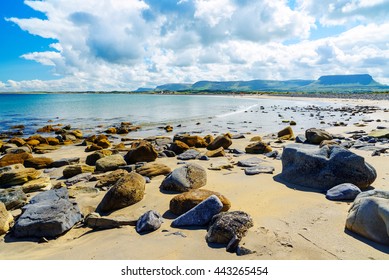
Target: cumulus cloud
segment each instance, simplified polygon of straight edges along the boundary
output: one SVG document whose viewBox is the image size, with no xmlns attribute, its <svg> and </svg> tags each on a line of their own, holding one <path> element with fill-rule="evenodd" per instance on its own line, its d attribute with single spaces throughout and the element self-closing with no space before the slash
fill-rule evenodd
<svg viewBox="0 0 389 280">
<path fill-rule="evenodd" d="M 0 87 L 10 89 L 23 90 L 132 90 L 138 87 L 148 87 L 170 82 L 193 82 L 200 80 L 288 79 L 295 78 L 313 79 L 324 74 L 349 73 L 371 73 L 383 81 L 388 80 L 389 65 L 385 63 L 378 64 L 383 59 L 388 59 L 389 26 L 384 20 L 375 23 L 371 13 L 381 8 L 385 12 L 388 0 L 323 1 L 297 0 L 295 9 L 290 8 L 286 0 L 266 0 L 262 1 L 240 0 L 105 0 L 99 1 L 87 0 L 45 0 L 24 2 L 34 9 L 45 13 L 46 19 L 31 18 L 27 19 L 8 18 L 22 29 L 32 34 L 56 40 L 49 51 L 24 54 L 23 58 L 54 67 L 52 71 L 64 78 L 50 81 L 8 81 Z M 351 23 L 347 31 L 339 35 L 313 41 L 309 39 L 311 30 L 319 24 L 342 24 Z M 385 13 L 380 11 L 377 18 L 385 19 Z"/>
</svg>

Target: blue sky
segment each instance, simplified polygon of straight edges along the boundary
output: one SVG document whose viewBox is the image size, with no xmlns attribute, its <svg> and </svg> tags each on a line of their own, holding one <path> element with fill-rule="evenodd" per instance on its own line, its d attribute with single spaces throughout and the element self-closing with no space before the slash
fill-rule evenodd
<svg viewBox="0 0 389 280">
<path fill-rule="evenodd" d="M 0 5 L 0 32 L 1 42 L 0 63 L 0 91 L 41 90 L 131 90 L 141 87 L 153 87 L 160 84 L 178 82 L 195 82 L 199 80 L 303 79 L 315 79 L 322 75 L 368 73 L 380 82 L 389 84 L 389 0 L 324 0 L 320 1 L 306 0 L 155 0 L 45 0 L 39 1 L 1 0 Z"/>
</svg>

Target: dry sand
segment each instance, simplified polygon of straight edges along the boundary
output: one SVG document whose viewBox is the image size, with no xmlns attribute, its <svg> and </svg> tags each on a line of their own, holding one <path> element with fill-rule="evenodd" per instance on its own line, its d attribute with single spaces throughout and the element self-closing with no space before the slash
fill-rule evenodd
<svg viewBox="0 0 389 280">
<path fill-rule="evenodd" d="M 191 259 L 200 260 L 213 259 L 217 260 L 228 259 L 250 260 L 255 259 L 277 260 L 282 259 L 302 260 L 363 259 L 389 259 L 389 247 L 381 245 L 345 231 L 345 222 L 351 203 L 328 201 L 323 194 L 307 189 L 290 186 L 277 182 L 274 177 L 281 172 L 281 161 L 270 159 L 258 154 L 258 157 L 266 159 L 275 169 L 274 174 L 263 174 L 252 176 L 246 176 L 241 168 L 236 166 L 232 169 L 219 171 L 207 170 L 208 184 L 203 188 L 220 192 L 230 200 L 232 205 L 230 211 L 237 210 L 245 211 L 253 217 L 254 225 L 240 244 L 256 252 L 250 255 L 240 256 L 226 252 L 225 247 L 209 247 L 205 240 L 206 229 L 177 229 L 169 227 L 173 217 L 168 212 L 170 199 L 175 195 L 161 193 L 159 188 L 164 176 L 155 177 L 146 187 L 145 198 L 139 203 L 114 212 L 109 217 L 136 219 L 148 210 L 155 210 L 164 215 L 165 221 L 159 230 L 140 236 L 131 225 L 117 229 L 93 231 L 87 228 L 74 228 L 59 238 L 40 244 L 28 241 L 13 240 L 9 238 L 0 237 L 0 259 L 54 259 L 58 260 L 69 259 L 135 260 L 142 259 L 160 260 Z M 351 150 L 365 157 L 366 161 L 376 168 L 378 176 L 372 187 L 389 191 L 388 153 L 377 157 L 372 157 L 371 152 Z M 96 194 L 80 193 L 76 195 L 76 200 L 84 213 L 94 210 L 106 192 Z M 84 147 L 66 146 L 57 151 L 44 155 L 55 159 L 78 156 L 85 160 Z M 389 109 L 389 101 L 357 100 L 343 100 L 335 99 L 334 102 L 352 105 L 378 105 Z M 209 161 L 194 161 L 206 168 L 218 162 L 229 161 L 236 162 L 241 159 L 253 157 L 255 155 L 243 155 L 237 158 L 229 154 L 229 158 L 214 158 Z M 326 130 L 335 133 L 363 129 L 369 132 L 379 124 L 371 121 L 366 127 L 360 128 L 351 126 L 343 127 L 332 127 Z M 245 139 L 233 140 L 232 148 L 244 149 L 253 135 L 246 135 Z M 157 162 L 164 163 L 173 169 L 178 167 L 176 158 L 158 158 Z M 374 115 L 369 115 L 369 118 L 384 120 L 379 125 L 387 125 L 389 113 L 380 112 Z M 282 144 L 272 144 L 277 150 L 282 151 Z M 304 131 L 295 131 L 296 135 Z"/>
</svg>

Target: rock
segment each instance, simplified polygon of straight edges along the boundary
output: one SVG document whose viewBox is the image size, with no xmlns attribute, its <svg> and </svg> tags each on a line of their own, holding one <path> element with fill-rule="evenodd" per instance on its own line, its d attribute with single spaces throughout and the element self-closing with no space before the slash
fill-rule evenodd
<svg viewBox="0 0 389 280">
<path fill-rule="evenodd" d="M 47 133 L 54 132 L 56 129 L 51 125 L 47 125 L 43 127 L 38 129 L 37 132 L 40 133 Z"/>
<path fill-rule="evenodd" d="M 142 200 L 144 196 L 145 188 L 145 181 L 144 177 L 134 172 L 125 175 L 114 184 L 109 190 L 103 198 L 97 208 L 100 211 L 105 212 L 109 212 L 129 206 L 138 202 Z"/>
<path fill-rule="evenodd" d="M 339 142 L 338 142 L 334 140 L 323 140 L 320 144 L 319 146 L 320 148 L 324 146 L 328 146 L 339 145 Z"/>
<path fill-rule="evenodd" d="M 303 143 L 308 140 L 306 139 L 305 135 L 300 134 L 298 135 L 297 135 L 295 140 L 297 144 L 298 143 Z"/>
<path fill-rule="evenodd" d="M 253 222 L 251 217 L 247 213 L 240 211 L 235 211 L 231 212 L 223 212 L 218 214 L 214 216 L 210 222 L 210 225 L 206 235 L 206 241 L 209 243 L 216 243 L 227 244 L 227 250 L 230 252 L 236 251 L 240 241 L 247 233 L 248 229 L 253 226 Z"/>
<path fill-rule="evenodd" d="M 43 154 L 41 153 L 46 153 L 57 150 L 61 147 L 55 146 L 53 146 L 45 144 L 41 144 L 39 145 L 34 147 L 34 151 L 37 153 Z"/>
<path fill-rule="evenodd" d="M 173 127 L 170 125 L 168 125 L 164 127 L 164 129 L 166 132 L 170 132 L 173 131 Z"/>
<path fill-rule="evenodd" d="M 252 157 L 247 159 L 238 161 L 237 165 L 241 167 L 252 167 L 257 166 L 265 162 L 267 162 L 266 161 L 256 157 Z"/>
<path fill-rule="evenodd" d="M 290 125 L 293 126 L 297 125 L 298 124 L 294 121 L 290 121 Z"/>
<path fill-rule="evenodd" d="M 169 150 L 173 151 L 176 155 L 182 154 L 184 152 L 190 149 L 190 147 L 186 144 L 185 143 L 178 140 L 176 140 L 170 145 Z"/>
<path fill-rule="evenodd" d="M 6 166 L 20 163 L 23 164 L 26 159 L 29 159 L 34 157 L 29 153 L 18 153 L 16 154 L 7 154 L 3 156 L 0 160 L 0 167 L 2 167 Z"/>
<path fill-rule="evenodd" d="M 51 167 L 53 167 L 57 168 L 65 166 L 74 164 L 78 164 L 80 162 L 80 158 L 78 157 L 74 157 L 72 158 L 65 158 L 55 161 L 51 164 Z"/>
<path fill-rule="evenodd" d="M 192 189 L 196 189 L 206 185 L 207 179 L 206 170 L 201 166 L 197 164 L 193 163 L 189 163 L 174 170 L 164 179 L 160 187 L 162 190 L 171 191 L 183 192 L 188 191 Z"/>
<path fill-rule="evenodd" d="M 387 129 L 379 129 L 371 131 L 368 135 L 369 136 L 376 138 L 389 138 L 389 129 L 385 128 Z"/>
<path fill-rule="evenodd" d="M 258 142 L 262 141 L 262 137 L 260 136 L 253 136 L 250 140 L 250 142 Z"/>
<path fill-rule="evenodd" d="M 23 207 L 23 213 L 16 222 L 14 229 L 14 235 L 17 237 L 38 237 L 53 238 L 59 236 L 73 227 L 77 222 L 81 221 L 81 213 L 76 203 L 69 200 L 66 187 L 60 189 L 55 189 L 44 192 L 37 195 L 31 199 L 30 203 Z"/>
<path fill-rule="evenodd" d="M 321 148 L 315 146 L 303 144 L 292 144 L 285 147 L 282 156 L 282 171 L 281 176 L 285 181 L 305 187 L 312 188 L 322 191 L 325 191 L 337 185 L 344 183 L 351 183 L 357 186 L 362 190 L 367 188 L 375 180 L 377 175 L 375 170 L 372 166 L 365 162 L 364 158 L 349 151 L 339 146 L 325 146 Z"/>
<path fill-rule="evenodd" d="M 389 245 L 389 191 L 373 190 L 361 193 L 357 196 L 349 211 L 346 223 L 346 228 L 349 230 L 376 242 Z"/>
<path fill-rule="evenodd" d="M 92 145 L 87 146 L 87 149 L 86 147 L 85 152 L 91 152 L 96 151 L 103 150 L 103 147 L 100 146 L 94 143 L 90 144 Z"/>
<path fill-rule="evenodd" d="M 52 188 L 52 186 L 51 181 L 49 177 L 43 177 L 33 180 L 30 181 L 22 185 L 22 189 L 24 193 L 28 193 L 43 190 L 48 190 Z"/>
<path fill-rule="evenodd" d="M 104 217 L 101 217 L 100 214 L 94 212 L 87 215 L 84 220 L 84 225 L 90 228 L 97 230 L 110 229 L 114 228 L 118 228 L 122 226 L 127 225 L 135 226 L 137 222 L 138 221 L 122 221 L 108 218 Z"/>
<path fill-rule="evenodd" d="M 225 135 L 220 135 L 215 138 L 207 147 L 208 150 L 215 150 L 221 147 L 222 147 L 225 149 L 232 145 L 232 141 L 230 135 L 228 134 L 223 134 Z"/>
<path fill-rule="evenodd" d="M 231 139 L 244 139 L 245 137 L 245 135 L 241 133 L 237 134 L 232 135 Z"/>
<path fill-rule="evenodd" d="M 60 143 L 59 139 L 52 137 L 47 137 L 46 139 L 49 145 L 55 145 L 53 146 L 58 145 L 60 144 Z"/>
<path fill-rule="evenodd" d="M 195 158 L 199 157 L 200 153 L 199 151 L 193 149 L 189 149 L 182 153 L 177 156 L 177 159 L 182 160 L 188 160 L 197 159 Z"/>
<path fill-rule="evenodd" d="M 205 155 L 208 157 L 224 157 L 226 155 L 225 152 L 224 148 L 222 147 L 219 148 L 214 150 L 211 150 L 207 151 Z"/>
<path fill-rule="evenodd" d="M 70 178 L 69 178 L 65 181 L 65 185 L 67 186 L 71 186 L 80 182 L 87 182 L 91 179 L 92 175 L 92 173 L 82 173 L 80 174 L 79 174 Z"/>
<path fill-rule="evenodd" d="M 160 175 L 166 175 L 172 172 L 171 168 L 164 164 L 158 163 L 146 163 L 146 164 L 136 169 L 136 172 L 143 176 L 150 177 L 154 177 Z"/>
<path fill-rule="evenodd" d="M 117 133 L 117 129 L 115 127 L 112 127 L 108 128 L 106 131 L 105 129 L 105 133 L 112 134 L 116 134 Z"/>
<path fill-rule="evenodd" d="M 91 166 L 80 164 L 76 165 L 70 165 L 66 167 L 63 171 L 63 177 L 67 179 L 75 176 L 82 173 L 93 173 L 95 168 Z"/>
<path fill-rule="evenodd" d="M 282 140 L 290 140 L 294 138 L 294 134 L 292 128 L 289 126 L 288 126 L 277 133 L 277 137 Z"/>
<path fill-rule="evenodd" d="M 19 147 L 20 147 L 26 144 L 26 141 L 21 138 L 15 137 L 11 139 L 7 142 L 10 143 L 17 145 Z"/>
<path fill-rule="evenodd" d="M 203 226 L 208 224 L 212 217 L 220 212 L 223 207 L 223 205 L 217 196 L 212 195 L 191 209 L 175 219 L 171 225 L 172 227 L 195 226 Z"/>
<path fill-rule="evenodd" d="M 184 143 L 190 147 L 203 148 L 205 148 L 208 144 L 203 137 L 185 134 L 183 135 L 175 135 L 173 139 L 173 141 L 177 141 L 176 140 L 180 141 Z"/>
<path fill-rule="evenodd" d="M 136 171 L 136 169 L 141 167 L 145 164 L 144 162 L 140 162 L 140 163 L 123 166 L 120 166 L 119 169 L 126 170 L 124 171 L 131 172 Z"/>
<path fill-rule="evenodd" d="M 162 217 L 158 212 L 151 210 L 149 211 L 148 211 L 139 218 L 136 225 L 136 230 L 138 233 L 155 231 L 156 230 L 160 228 L 162 223 L 164 222 Z"/>
<path fill-rule="evenodd" d="M 267 153 L 272 151 L 272 148 L 267 144 L 263 142 L 259 141 L 248 145 L 245 149 L 246 153 L 251 154 L 262 154 Z"/>
<path fill-rule="evenodd" d="M 5 203 L 0 202 L 0 235 L 7 233 L 10 228 L 10 226 L 13 222 L 13 216 L 7 210 L 4 204 Z"/>
<path fill-rule="evenodd" d="M 124 170 L 118 169 L 120 170 L 116 170 L 108 174 L 101 176 L 98 178 L 99 180 L 96 185 L 95 187 L 97 188 L 110 187 L 116 183 L 119 179 L 125 176 L 125 175 L 129 173 L 125 170 Z"/>
<path fill-rule="evenodd" d="M 76 138 L 81 139 L 83 138 L 83 134 L 82 131 L 78 130 L 75 130 L 68 132 L 71 133 L 69 134 L 75 136 Z"/>
<path fill-rule="evenodd" d="M 102 150 L 93 153 L 87 156 L 86 159 L 85 163 L 88 165 L 93 166 L 96 164 L 97 160 L 98 160 L 104 157 L 112 155 L 112 151 L 106 150 Z"/>
<path fill-rule="evenodd" d="M 103 148 L 104 149 L 109 148 L 111 145 L 110 141 L 107 139 L 102 139 L 100 140 L 96 143 L 98 146 Z"/>
<path fill-rule="evenodd" d="M 349 183 L 345 183 L 338 185 L 328 190 L 326 194 L 326 198 L 330 200 L 353 200 L 355 199 L 357 195 L 361 193 L 361 191 L 358 187 L 353 184 Z"/>
<path fill-rule="evenodd" d="M 264 173 L 269 174 L 273 174 L 274 170 L 275 170 L 274 167 L 270 166 L 256 166 L 254 167 L 249 167 L 245 168 L 245 174 L 248 175 L 255 175 Z"/>
<path fill-rule="evenodd" d="M 158 154 L 152 145 L 152 144 L 146 141 L 140 140 L 142 141 L 135 142 L 132 144 L 131 149 L 125 156 L 124 158 L 128 165 L 129 164 L 133 164 L 139 162 L 149 162 L 153 161 L 157 158 Z"/>
<path fill-rule="evenodd" d="M 122 155 L 116 154 L 117 155 L 113 155 L 105 157 L 104 157 L 96 161 L 96 171 L 104 171 L 102 172 L 112 171 L 118 169 L 119 166 L 124 166 L 127 164 Z"/>
<path fill-rule="evenodd" d="M 208 146 L 211 142 L 213 142 L 214 141 L 214 137 L 211 135 L 206 135 L 205 137 L 204 135 L 204 139 Z"/>
<path fill-rule="evenodd" d="M 212 191 L 203 189 L 196 189 L 177 195 L 171 199 L 169 208 L 172 213 L 176 215 L 181 215 L 186 212 L 193 208 L 200 203 L 212 195 L 216 195 L 222 203 L 223 207 L 220 211 L 227 211 L 230 209 L 231 205 L 230 201 L 226 197 L 221 194 L 217 192 Z"/>
<path fill-rule="evenodd" d="M 7 210 L 11 210 L 18 209 L 25 205 L 27 202 L 27 197 L 26 195 L 21 188 L 22 187 L 12 187 L 14 188 L 4 189 L 0 189 L 0 201 L 6 205 Z"/>
<path fill-rule="evenodd" d="M 23 169 L 15 169 L 5 173 L 1 174 L 0 179 L 0 188 L 5 188 L 9 187 L 23 184 L 31 180 L 32 180 L 36 179 L 40 177 L 42 173 L 32 168 L 25 168 Z"/>
<path fill-rule="evenodd" d="M 318 145 L 324 140 L 331 140 L 333 139 L 331 134 L 326 131 L 321 129 L 312 128 L 307 130 L 306 129 L 305 136 L 306 138 L 308 143 Z"/>
<path fill-rule="evenodd" d="M 161 152 L 167 157 L 176 157 L 176 156 L 175 152 L 174 152 L 170 150 L 165 150 Z"/>
<path fill-rule="evenodd" d="M 27 159 L 24 161 L 24 165 L 25 167 L 29 167 L 37 169 L 43 169 L 51 167 L 53 161 L 51 158 L 41 157 L 37 157 L 35 158 L 31 158 Z"/>
<path fill-rule="evenodd" d="M 36 140 L 40 142 L 37 144 L 48 144 L 48 143 L 47 139 L 40 135 L 32 135 L 34 136 L 30 136 L 27 140 L 27 143 L 31 141 L 32 140 Z"/>
</svg>

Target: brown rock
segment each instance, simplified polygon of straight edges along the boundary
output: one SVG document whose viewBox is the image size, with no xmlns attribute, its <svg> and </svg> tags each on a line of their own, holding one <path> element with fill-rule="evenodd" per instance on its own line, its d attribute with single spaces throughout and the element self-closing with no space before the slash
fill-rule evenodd
<svg viewBox="0 0 389 280">
<path fill-rule="evenodd" d="M 190 147 L 194 147 L 198 148 L 207 147 L 208 143 L 206 142 L 204 138 L 196 135 L 191 135 L 186 134 L 182 135 L 177 135 L 173 138 L 173 142 L 177 140 L 182 142 L 186 144 Z"/>
<path fill-rule="evenodd" d="M 106 194 L 100 203 L 97 209 L 103 212 L 108 212 L 123 208 L 129 206 L 138 202 L 142 200 L 144 196 L 145 188 L 145 181 L 144 177 L 134 172 L 125 175 L 114 184 Z"/>
<path fill-rule="evenodd" d="M 262 137 L 260 136 L 255 136 L 251 138 L 250 141 L 251 142 L 255 142 L 262 141 Z"/>
<path fill-rule="evenodd" d="M 166 132 L 170 132 L 173 131 L 173 127 L 170 125 L 168 125 L 164 127 L 164 129 Z"/>
<path fill-rule="evenodd" d="M 0 167 L 2 167 L 19 163 L 23 164 L 26 159 L 29 159 L 34 157 L 29 153 L 19 153 L 17 154 L 7 154 L 3 156 L 0 160 Z"/>
<path fill-rule="evenodd" d="M 260 154 L 267 153 L 272 151 L 271 147 L 267 144 L 263 142 L 259 141 L 248 145 L 245 149 L 246 153 L 251 154 Z"/>
<path fill-rule="evenodd" d="M 339 143 L 334 140 L 323 140 L 320 144 L 320 148 L 327 145 L 328 146 L 339 145 Z"/>
<path fill-rule="evenodd" d="M 126 160 L 127 164 L 131 164 L 139 162 L 149 162 L 153 161 L 157 158 L 158 154 L 154 148 L 151 143 L 143 140 L 141 140 L 133 143 L 129 152 L 125 155 L 124 159 Z"/>
<path fill-rule="evenodd" d="M 1 174 L 0 179 L 0 186 L 1 188 L 5 188 L 17 185 L 21 185 L 31 180 L 37 179 L 41 176 L 41 172 L 36 170 L 32 168 L 26 168 L 22 169 L 15 169 L 5 173 Z"/>
<path fill-rule="evenodd" d="M 111 145 L 110 141 L 107 139 L 102 139 L 98 141 L 97 144 L 99 146 L 103 148 L 104 149 L 109 148 Z"/>
<path fill-rule="evenodd" d="M 308 143 L 313 144 L 319 145 L 323 140 L 332 140 L 332 135 L 326 131 L 321 129 L 312 128 L 307 130 L 306 130 L 305 134 L 306 140 L 307 138 Z"/>
<path fill-rule="evenodd" d="M 79 130 L 74 130 L 70 132 L 70 134 L 75 136 L 76 138 L 81 139 L 83 138 L 83 133 Z"/>
<path fill-rule="evenodd" d="M 21 138 L 15 137 L 11 139 L 7 142 L 10 143 L 17 145 L 19 147 L 20 147 L 26 144 L 26 141 Z"/>
<path fill-rule="evenodd" d="M 224 157 L 226 155 L 223 147 L 221 147 L 215 150 L 213 150 L 207 151 L 205 155 L 209 157 Z"/>
<path fill-rule="evenodd" d="M 108 156 L 112 155 L 112 151 L 106 150 L 102 150 L 95 152 L 87 156 L 86 160 L 86 164 L 92 166 L 94 166 L 96 163 L 96 161 L 106 156 Z"/>
<path fill-rule="evenodd" d="M 45 189 L 46 190 L 48 190 L 52 188 L 52 186 L 51 181 L 49 177 L 40 177 L 42 178 L 35 179 L 28 182 L 22 185 L 22 189 L 24 193 L 28 193 L 37 191 Z"/>
<path fill-rule="evenodd" d="M 89 152 L 102 150 L 104 149 L 100 146 L 94 143 L 93 143 L 85 149 L 85 152 Z"/>
<path fill-rule="evenodd" d="M 46 153 L 57 150 L 61 147 L 56 146 L 52 146 L 47 144 L 41 144 L 39 145 L 34 147 L 34 151 L 37 153 L 43 154 L 41 153 Z"/>
<path fill-rule="evenodd" d="M 208 146 L 211 142 L 215 141 L 214 140 L 214 137 L 211 135 L 206 135 L 204 138 L 204 139 Z"/>
<path fill-rule="evenodd" d="M 129 150 L 125 145 L 124 143 L 120 143 L 114 146 L 114 148 L 115 150 L 120 151 L 127 151 Z"/>
<path fill-rule="evenodd" d="M 37 169 L 40 169 L 49 168 L 53 162 L 54 161 L 50 158 L 42 157 L 38 157 L 34 158 L 25 159 L 24 164 L 25 167 L 29 167 Z"/>
<path fill-rule="evenodd" d="M 212 191 L 203 189 L 196 189 L 180 194 L 172 198 L 170 202 L 170 211 L 176 215 L 181 215 L 193 208 L 206 199 L 211 195 L 215 195 L 219 198 L 223 205 L 222 211 L 227 211 L 230 209 L 231 205 L 230 201 L 224 196 L 217 192 Z"/>
<path fill-rule="evenodd" d="M 116 134 L 117 132 L 116 128 L 115 127 L 112 127 L 108 128 L 105 132 L 105 133 L 112 134 Z"/>
<path fill-rule="evenodd" d="M 80 164 L 82 165 L 71 165 L 66 167 L 63 171 L 63 177 L 66 178 L 70 178 L 79 174 L 84 173 L 89 173 L 89 172 L 93 173 L 95 168 L 92 166 L 84 165 Z"/>
<path fill-rule="evenodd" d="M 227 149 L 230 145 L 231 147 L 232 142 L 231 138 L 229 134 L 223 134 L 225 135 L 220 135 L 215 138 L 207 147 L 208 150 L 215 150 L 221 147 L 222 147 L 225 149 Z"/>
<path fill-rule="evenodd" d="M 10 226 L 13 222 L 13 217 L 10 212 L 8 212 L 4 204 L 5 203 L 0 202 L 0 235 L 7 233 L 10 228 Z"/>
<path fill-rule="evenodd" d="M 191 149 L 190 148 L 188 145 L 181 141 L 177 140 L 171 144 L 169 149 L 175 153 L 177 155 L 181 154 L 187 150 Z"/>
<path fill-rule="evenodd" d="M 31 139 L 33 140 L 29 140 L 26 142 L 29 146 L 33 147 L 36 146 L 40 144 L 39 140 Z"/>
<path fill-rule="evenodd" d="M 157 163 L 148 163 L 144 165 L 143 166 L 136 169 L 136 172 L 143 176 L 152 177 L 154 177 L 160 175 L 166 175 L 170 173 L 172 171 L 170 167 L 166 166 L 165 164 Z"/>
<path fill-rule="evenodd" d="M 59 139 L 52 137 L 47 137 L 46 139 L 49 145 L 59 145 L 60 143 Z"/>
<path fill-rule="evenodd" d="M 294 134 L 292 128 L 289 126 L 288 126 L 277 133 L 277 137 L 282 140 L 289 140 L 294 139 Z"/>
<path fill-rule="evenodd" d="M 98 181 L 95 187 L 97 188 L 110 187 L 116 183 L 117 181 L 128 173 L 126 170 L 124 170 L 118 169 L 120 170 L 116 170 L 108 174 L 98 177 Z"/>
<path fill-rule="evenodd" d="M 38 129 L 37 132 L 40 133 L 48 133 L 56 131 L 56 129 L 51 125 L 47 125 L 43 127 Z"/>
</svg>

